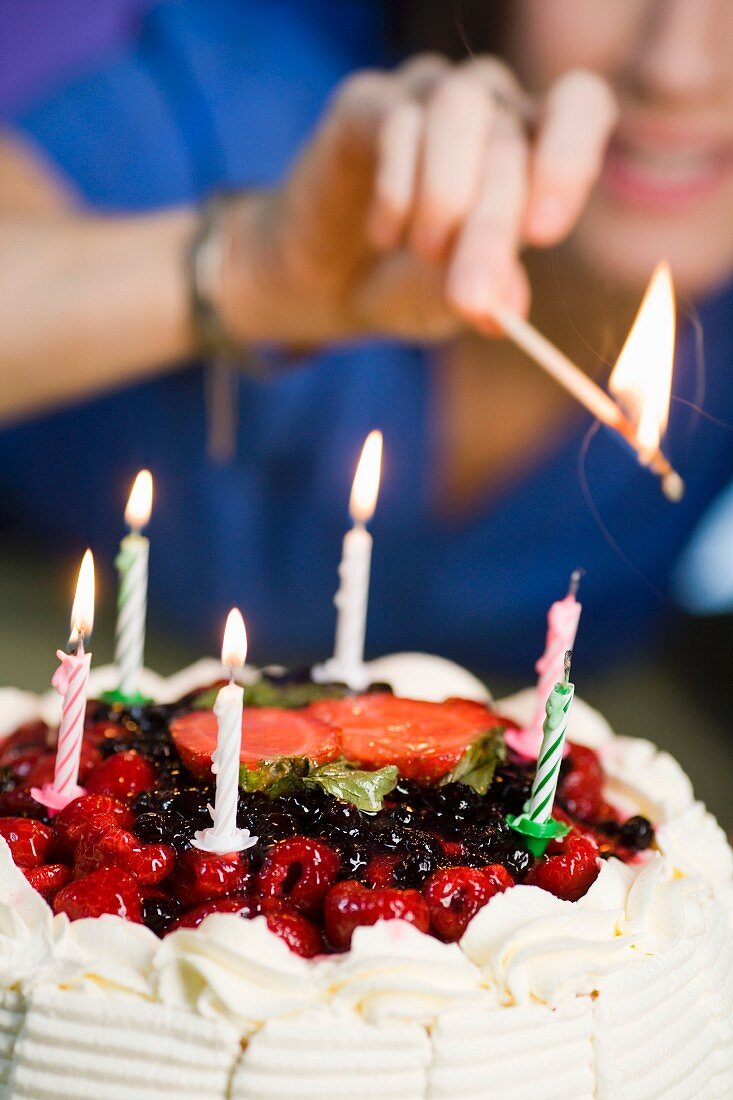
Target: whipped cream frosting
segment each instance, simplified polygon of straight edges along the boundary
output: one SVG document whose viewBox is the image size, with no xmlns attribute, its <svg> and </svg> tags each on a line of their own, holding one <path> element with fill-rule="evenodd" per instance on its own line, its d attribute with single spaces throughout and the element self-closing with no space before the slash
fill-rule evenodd
<svg viewBox="0 0 733 1100">
<path fill-rule="evenodd" d="M 536 1096 L 642 1100 L 664 1097 L 712 1098 L 733 1096 L 733 855 L 716 821 L 694 797 L 689 781 L 674 760 L 648 742 L 614 736 L 604 718 L 576 699 L 570 737 L 600 751 L 608 779 L 607 796 L 630 812 L 648 813 L 657 826 L 657 848 L 630 866 L 608 859 L 586 897 L 572 904 L 531 886 L 517 886 L 493 898 L 474 918 L 459 945 L 444 945 L 399 921 L 356 930 L 351 951 L 341 956 L 301 960 L 268 930 L 264 918 L 246 921 L 229 914 L 211 914 L 197 930 L 180 930 L 160 941 L 147 930 L 112 917 L 73 922 L 53 914 L 13 865 L 7 845 L 0 840 L 0 1092 L 7 1079 L 7 1097 L 52 1100 L 62 1097 L 163 1100 L 173 1095 L 266 1100 L 270 1097 L 459 1097 L 463 1100 L 491 1095 L 504 1100 Z M 433 699 L 455 694 L 488 699 L 478 680 L 471 687 L 463 670 L 435 658 L 402 654 L 375 663 L 374 679 L 387 680 L 399 694 Z M 218 662 L 203 662 L 165 682 L 149 673 L 144 689 L 162 700 L 174 699 L 222 675 Z M 52 723 L 57 700 L 0 690 L 0 717 L 6 730 L 40 715 Z M 533 691 L 497 703 L 499 711 L 521 721 L 532 715 Z M 101 686 L 114 686 L 107 670 L 100 669 Z"/>
</svg>

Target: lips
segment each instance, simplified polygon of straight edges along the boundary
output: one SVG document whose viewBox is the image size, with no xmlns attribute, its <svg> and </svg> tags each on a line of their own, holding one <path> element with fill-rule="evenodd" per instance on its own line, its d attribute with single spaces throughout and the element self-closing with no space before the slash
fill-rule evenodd
<svg viewBox="0 0 733 1100">
<path fill-rule="evenodd" d="M 704 147 L 695 144 L 669 141 L 651 141 L 631 140 L 619 135 L 609 148 L 602 177 L 602 186 L 618 202 L 639 209 L 670 213 L 680 212 L 712 196 L 733 174 L 733 145 L 708 145 Z"/>
</svg>

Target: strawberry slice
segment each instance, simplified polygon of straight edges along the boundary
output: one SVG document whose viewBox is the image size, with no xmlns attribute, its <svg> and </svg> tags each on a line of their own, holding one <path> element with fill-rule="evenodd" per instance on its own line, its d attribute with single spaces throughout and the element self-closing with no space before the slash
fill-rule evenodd
<svg viewBox="0 0 733 1100">
<path fill-rule="evenodd" d="M 309 713 L 278 708 L 249 707 L 244 710 L 242 744 L 240 759 L 242 764 L 254 767 L 263 759 L 273 759 L 284 756 L 306 757 L 320 764 L 329 762 L 341 756 L 341 746 L 339 734 L 332 726 Z M 217 720 L 212 711 L 195 711 L 174 721 L 171 726 L 171 735 L 185 766 L 192 775 L 201 779 L 209 778 L 211 773 L 211 759 L 217 743 Z"/>
<path fill-rule="evenodd" d="M 453 768 L 467 747 L 481 735 L 500 725 L 505 726 L 505 721 L 483 704 L 463 699 L 450 699 L 440 703 L 399 698 L 390 694 L 374 693 L 344 699 L 319 701 L 307 708 L 310 714 L 341 729 L 344 756 L 348 759 L 370 769 L 377 769 L 394 763 L 404 777 L 423 782 L 435 782 Z"/>
</svg>

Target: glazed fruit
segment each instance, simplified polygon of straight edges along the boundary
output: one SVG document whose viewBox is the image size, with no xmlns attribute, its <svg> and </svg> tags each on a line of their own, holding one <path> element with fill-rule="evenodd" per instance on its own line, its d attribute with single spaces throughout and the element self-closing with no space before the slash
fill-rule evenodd
<svg viewBox="0 0 733 1100">
<path fill-rule="evenodd" d="M 333 948 L 342 952 L 349 948 L 354 930 L 360 926 L 372 925 L 381 920 L 400 919 L 412 924 L 422 932 L 427 932 L 430 924 L 428 907 L 424 898 L 417 890 L 404 890 L 384 888 L 370 889 L 357 882 L 345 881 L 332 887 L 326 897 L 324 907 L 324 917 L 327 939 Z"/>
<path fill-rule="evenodd" d="M 247 707 L 244 712 L 241 763 L 255 767 L 261 760 L 282 757 L 306 757 L 316 763 L 330 762 L 341 755 L 341 742 L 337 731 L 332 726 L 307 713 L 268 707 L 262 708 Z M 212 711 L 195 711 L 174 721 L 171 728 L 172 738 L 187 769 L 196 778 L 205 779 L 211 777 L 211 758 L 217 742 L 217 721 Z"/>
<path fill-rule="evenodd" d="M 123 802 L 131 802 L 138 793 L 153 786 L 156 780 L 156 771 L 152 764 L 135 750 L 113 754 L 93 769 L 86 780 L 85 786 L 88 793 L 112 796 Z"/>
<path fill-rule="evenodd" d="M 254 916 L 258 911 L 258 907 L 251 899 L 243 895 L 212 899 L 185 912 L 175 923 L 175 928 L 196 928 L 208 916 L 215 913 L 231 913 L 248 918 Z"/>
<path fill-rule="evenodd" d="M 101 815 L 95 819 L 77 845 L 74 862 L 74 876 L 80 878 L 103 867 L 116 866 L 128 871 L 142 886 L 160 883 L 172 873 L 176 859 L 175 849 L 165 844 L 144 844 L 132 833 L 120 827 L 112 815 Z"/>
<path fill-rule="evenodd" d="M 68 883 L 71 877 L 71 870 L 67 865 L 58 864 L 46 864 L 32 868 L 23 868 L 23 873 L 30 885 L 50 903 L 60 889 Z"/>
<path fill-rule="evenodd" d="M 282 907 L 269 911 L 266 916 L 268 929 L 285 941 L 293 952 L 305 958 L 312 958 L 324 952 L 325 948 L 322 935 L 317 926 L 299 912 Z"/>
<path fill-rule="evenodd" d="M 115 798 L 108 795 L 96 794 L 87 794 L 71 802 L 58 814 L 53 823 L 55 833 L 56 851 L 62 857 L 72 859 L 79 841 L 88 831 L 92 823 L 100 816 L 112 816 L 120 827 L 128 829 L 134 825 L 135 817 L 129 808 Z"/>
<path fill-rule="evenodd" d="M 311 704 L 310 713 L 341 730 L 344 755 L 350 760 L 356 761 L 366 768 L 377 769 L 389 764 L 396 764 L 402 776 L 423 782 L 437 781 L 453 768 L 467 747 L 481 735 L 504 723 L 496 714 L 482 704 L 456 699 L 435 703 L 396 698 L 392 695 L 375 693 L 341 700 L 327 700 Z"/>
<path fill-rule="evenodd" d="M 170 890 L 184 908 L 194 907 L 211 900 L 245 892 L 249 881 L 249 866 L 247 856 L 239 853 L 222 855 L 205 852 L 192 848 L 179 857 Z"/>
<path fill-rule="evenodd" d="M 340 860 L 337 852 L 325 843 L 302 836 L 296 836 L 276 843 L 268 852 L 257 878 L 257 890 L 261 897 L 268 899 L 286 900 L 296 909 L 308 914 L 317 913 L 330 886 L 335 882 L 340 870 Z"/>
<path fill-rule="evenodd" d="M 558 799 L 571 815 L 583 821 L 591 821 L 598 816 L 601 809 L 603 790 L 603 771 L 597 754 L 591 749 L 584 746 L 571 745 L 568 757 L 564 765 L 563 774 L 558 789 Z"/>
<path fill-rule="evenodd" d="M 53 909 L 56 914 L 64 913 L 72 920 L 111 914 L 136 923 L 142 923 L 141 898 L 137 882 L 128 872 L 114 866 L 96 871 L 82 879 L 68 884 L 56 894 L 53 903 Z"/>
<path fill-rule="evenodd" d="M 8 845 L 16 865 L 23 868 L 35 868 L 47 862 L 54 842 L 54 834 L 52 829 L 36 820 L 19 817 L 0 817 L 0 834 Z"/>
<path fill-rule="evenodd" d="M 469 922 L 482 907 L 496 894 L 514 885 L 514 881 L 508 871 L 501 865 L 495 864 L 484 868 L 473 868 L 462 866 L 447 868 L 436 872 L 428 881 L 425 887 L 425 897 L 429 911 L 431 928 L 436 936 L 446 942 L 455 942 L 461 938 Z"/>
<path fill-rule="evenodd" d="M 570 901 L 576 901 L 586 893 L 599 874 L 601 862 L 599 856 L 597 843 L 589 836 L 571 832 L 562 842 L 560 854 L 544 856 L 530 871 L 525 881 L 529 885 L 538 886 L 560 898 Z"/>
</svg>

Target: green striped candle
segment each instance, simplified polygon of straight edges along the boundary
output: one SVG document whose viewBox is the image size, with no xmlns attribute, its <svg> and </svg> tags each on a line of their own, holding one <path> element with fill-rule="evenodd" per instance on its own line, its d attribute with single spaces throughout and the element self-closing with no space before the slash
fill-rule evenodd
<svg viewBox="0 0 733 1100">
<path fill-rule="evenodd" d="M 571 654 L 569 649 L 565 654 L 564 665 L 564 680 L 555 685 L 547 700 L 542 743 L 530 796 L 521 815 L 507 815 L 507 821 L 511 828 L 522 836 L 528 849 L 537 857 L 542 856 L 551 840 L 567 834 L 570 827 L 552 817 L 552 813 L 563 756 L 570 708 L 574 695 L 574 685 L 569 681 Z"/>
<path fill-rule="evenodd" d="M 551 817 L 562 761 L 568 723 L 568 716 L 574 693 L 574 685 L 569 682 L 569 654 L 565 656 L 565 681 L 556 684 L 548 698 L 546 706 L 546 716 L 543 727 L 543 738 L 538 759 L 537 769 L 528 805 L 525 812 L 530 821 L 541 823 L 547 822 Z"/>
</svg>

